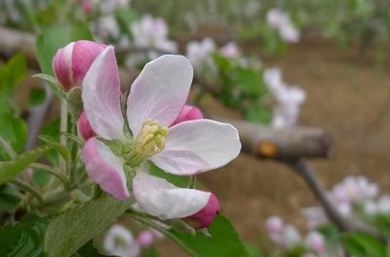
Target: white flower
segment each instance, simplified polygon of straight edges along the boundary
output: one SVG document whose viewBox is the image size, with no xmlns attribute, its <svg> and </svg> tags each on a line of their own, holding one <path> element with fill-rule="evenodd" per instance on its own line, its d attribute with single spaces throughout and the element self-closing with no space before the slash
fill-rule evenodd
<svg viewBox="0 0 390 257">
<path fill-rule="evenodd" d="M 238 45 L 234 42 L 229 42 L 221 48 L 220 49 L 221 54 L 226 58 L 239 58 L 241 54 Z"/>
<path fill-rule="evenodd" d="M 117 22 L 115 17 L 111 15 L 107 15 L 101 17 L 93 24 L 95 32 L 98 36 L 101 41 L 105 41 L 109 39 L 109 38 L 116 39 L 118 38 L 120 34 L 120 30 Z"/>
<path fill-rule="evenodd" d="M 212 54 L 216 50 L 216 46 L 214 41 L 212 38 L 206 37 L 201 42 L 197 42 L 193 41 L 188 43 L 187 46 L 186 55 L 189 60 L 190 60 L 192 65 L 197 69 L 201 68 L 204 65 L 208 66 L 213 65 Z"/>
<path fill-rule="evenodd" d="M 277 104 L 273 112 L 273 119 L 271 123 L 273 127 L 277 128 L 292 127 L 296 124 L 299 116 L 300 107 L 306 98 L 305 93 L 303 90 L 295 86 L 289 86 L 283 82 L 280 69 L 278 68 L 270 68 L 264 70 L 263 78 L 265 82 L 271 93 L 276 100 Z"/>
<path fill-rule="evenodd" d="M 82 84 L 82 97 L 84 109 L 88 120 L 96 136 L 88 139 L 84 146 L 82 154 L 88 176 L 106 192 L 121 200 L 127 199 L 130 195 L 127 185 L 131 183 L 134 195 L 140 207 L 152 215 L 168 219 L 188 217 L 202 210 L 208 203 L 212 194 L 204 191 L 178 187 L 161 178 L 146 174 L 149 160 L 167 172 L 177 175 L 194 175 L 226 165 L 239 154 L 241 147 L 237 130 L 229 124 L 203 119 L 186 121 L 173 125 L 183 108 L 188 96 L 193 76 L 193 69 L 189 61 L 184 56 L 174 55 L 165 55 L 146 64 L 132 86 L 127 101 L 127 109 L 124 115 L 121 109 L 121 96 L 119 74 L 113 47 L 108 45 L 97 57 L 86 74 Z M 124 129 L 128 123 L 130 131 Z"/>
<path fill-rule="evenodd" d="M 134 40 L 134 46 L 142 48 L 151 48 L 168 53 L 177 53 L 177 45 L 175 42 L 168 39 L 168 28 L 165 21 L 161 18 L 154 18 L 149 15 L 144 15 L 139 22 L 132 22 L 130 29 L 132 33 Z M 159 56 L 158 52 L 154 51 L 152 54 L 152 50 L 149 54 L 151 59 Z"/>
<path fill-rule="evenodd" d="M 135 257 L 139 256 L 140 252 L 140 246 L 133 236 L 131 232 L 126 228 L 121 225 L 117 224 L 112 226 L 106 234 L 104 238 L 103 245 L 106 252 L 111 255 L 115 255 L 121 257 Z"/>
<path fill-rule="evenodd" d="M 279 9 L 274 8 L 276 9 L 270 9 L 267 13 L 267 23 L 273 28 L 278 30 L 280 37 L 284 40 L 288 42 L 298 42 L 299 40 L 300 34 L 299 32 L 292 23 L 287 13 Z"/>
<path fill-rule="evenodd" d="M 316 253 L 322 255 L 320 254 L 324 254 L 326 251 L 326 243 L 324 237 L 319 232 L 315 231 L 311 231 L 306 237 L 305 242 L 305 246 Z"/>
</svg>

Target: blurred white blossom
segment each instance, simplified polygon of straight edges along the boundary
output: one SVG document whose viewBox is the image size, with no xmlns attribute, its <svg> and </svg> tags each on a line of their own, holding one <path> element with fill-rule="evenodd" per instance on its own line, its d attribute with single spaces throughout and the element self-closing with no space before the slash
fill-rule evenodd
<svg viewBox="0 0 390 257">
<path fill-rule="evenodd" d="M 289 17 L 288 13 L 285 12 L 280 9 L 276 8 L 272 9 L 270 9 L 267 13 L 267 23 L 273 28 L 277 30 L 280 36 L 284 41 L 289 42 L 298 42 L 300 37 L 300 33 L 298 29 L 293 25 Z"/>
<path fill-rule="evenodd" d="M 106 234 L 104 238 L 103 245 L 105 250 L 108 254 L 115 255 L 121 257 L 135 257 L 139 256 L 140 252 L 140 246 L 133 236 L 131 232 L 125 227 L 118 224 L 114 224 L 109 230 Z"/>
<path fill-rule="evenodd" d="M 212 54 L 216 49 L 216 45 L 213 39 L 208 37 L 207 37 L 202 40 L 203 41 L 197 42 L 193 41 L 188 43 L 187 46 L 186 54 L 187 58 L 191 61 L 192 65 L 197 69 L 205 65 L 208 66 L 213 65 Z"/>
<path fill-rule="evenodd" d="M 169 40 L 168 35 L 168 28 L 166 22 L 161 18 L 154 18 L 149 15 L 144 15 L 140 20 L 131 24 L 130 29 L 134 39 L 134 46 L 142 48 L 149 48 L 157 50 L 153 54 L 155 59 L 159 55 L 157 51 L 161 51 L 171 53 L 177 53 L 177 44 L 173 41 Z M 152 55 L 152 53 L 149 54 Z"/>
<path fill-rule="evenodd" d="M 266 84 L 277 103 L 276 107 L 274 109 L 273 114 L 273 118 L 271 123 L 273 127 L 278 128 L 286 128 L 293 127 L 297 122 L 299 115 L 300 107 L 304 101 L 306 97 L 305 93 L 302 89 L 295 86 L 290 86 L 285 83 L 282 79 L 281 72 L 279 68 L 270 68 L 264 70 L 264 74 L 263 77 Z"/>
</svg>

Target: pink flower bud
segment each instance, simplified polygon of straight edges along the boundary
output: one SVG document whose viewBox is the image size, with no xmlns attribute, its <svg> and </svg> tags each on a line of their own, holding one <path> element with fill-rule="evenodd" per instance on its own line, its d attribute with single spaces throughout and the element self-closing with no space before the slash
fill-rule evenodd
<svg viewBox="0 0 390 257">
<path fill-rule="evenodd" d="M 136 240 L 141 247 L 147 247 L 151 245 L 154 242 L 155 236 L 154 232 L 151 230 L 144 230 L 138 235 Z"/>
<path fill-rule="evenodd" d="M 189 105 L 185 105 L 177 118 L 174 122 L 173 125 L 174 125 L 181 122 L 191 120 L 203 119 L 203 114 L 201 110 L 198 107 Z"/>
<path fill-rule="evenodd" d="M 88 13 L 92 12 L 93 9 L 93 5 L 91 0 L 83 0 L 82 5 L 82 9 L 84 13 Z"/>
<path fill-rule="evenodd" d="M 315 231 L 311 231 L 307 236 L 305 242 L 306 247 L 307 247 L 312 250 L 316 253 L 318 254 L 322 254 L 326 252 L 326 243 L 324 237 L 319 233 Z"/>
<path fill-rule="evenodd" d="M 91 41 L 81 40 L 69 44 L 63 48 L 58 49 L 53 59 L 52 64 L 54 72 L 58 80 L 62 85 L 66 89 L 76 86 L 80 86 L 83 79 L 90 66 L 97 56 L 105 47 L 105 45 Z"/>
<path fill-rule="evenodd" d="M 267 217 L 266 223 L 266 227 L 269 233 L 281 233 L 283 229 L 284 225 L 284 224 L 281 218 L 277 216 L 272 216 L 268 218 Z"/>
<path fill-rule="evenodd" d="M 95 134 L 90 125 L 85 112 L 82 112 L 77 122 L 77 126 L 80 134 L 85 140 L 87 140 L 92 137 L 96 135 Z"/>
<path fill-rule="evenodd" d="M 215 216 L 219 214 L 220 210 L 220 206 L 219 201 L 216 196 L 212 193 L 211 194 L 209 200 L 206 206 L 198 212 L 186 218 L 193 222 L 196 228 L 199 229 L 208 227 L 212 222 Z"/>
</svg>

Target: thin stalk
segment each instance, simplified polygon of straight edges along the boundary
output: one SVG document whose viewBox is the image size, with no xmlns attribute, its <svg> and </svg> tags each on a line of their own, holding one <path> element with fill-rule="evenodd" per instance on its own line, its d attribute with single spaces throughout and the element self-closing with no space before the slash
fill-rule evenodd
<svg viewBox="0 0 390 257">
<path fill-rule="evenodd" d="M 61 171 L 57 169 L 44 164 L 38 163 L 32 163 L 30 166 L 31 168 L 40 169 L 45 171 L 49 173 L 57 178 L 64 184 L 65 188 L 70 188 L 70 183 L 68 179 L 62 174 L 61 175 Z"/>
<path fill-rule="evenodd" d="M 44 201 L 42 194 L 38 191 L 35 188 L 19 179 L 14 179 L 10 181 L 17 186 L 21 189 L 25 191 L 31 193 L 42 205 Z"/>
<path fill-rule="evenodd" d="M 66 147 L 67 140 L 66 136 L 68 125 L 68 106 L 66 100 L 62 99 L 61 102 L 61 107 L 60 126 L 60 144 Z M 60 170 L 62 171 L 66 171 L 66 162 L 64 158 L 60 157 Z"/>
</svg>

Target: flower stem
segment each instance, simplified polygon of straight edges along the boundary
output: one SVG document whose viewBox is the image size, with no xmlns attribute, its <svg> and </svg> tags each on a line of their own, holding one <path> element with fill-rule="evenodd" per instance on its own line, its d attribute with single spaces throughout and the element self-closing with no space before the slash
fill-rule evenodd
<svg viewBox="0 0 390 257">
<path fill-rule="evenodd" d="M 61 108 L 60 127 L 60 144 L 66 147 L 66 136 L 68 125 L 68 106 L 66 100 L 62 99 L 61 102 Z M 66 163 L 64 158 L 60 157 L 60 169 L 61 171 L 65 171 L 66 169 Z"/>
<path fill-rule="evenodd" d="M 37 200 L 41 203 L 45 202 L 44 201 L 43 197 L 40 192 L 35 189 L 35 188 L 30 185 L 19 179 L 14 179 L 10 181 L 17 186 L 21 189 L 27 192 L 32 193 L 30 194 L 37 198 Z"/>
<path fill-rule="evenodd" d="M 70 184 L 69 180 L 62 174 L 61 175 L 61 171 L 57 169 L 44 164 L 38 163 L 32 163 L 30 166 L 31 168 L 44 170 L 45 171 L 58 178 L 64 184 L 65 188 L 69 189 L 71 185 Z"/>
</svg>

